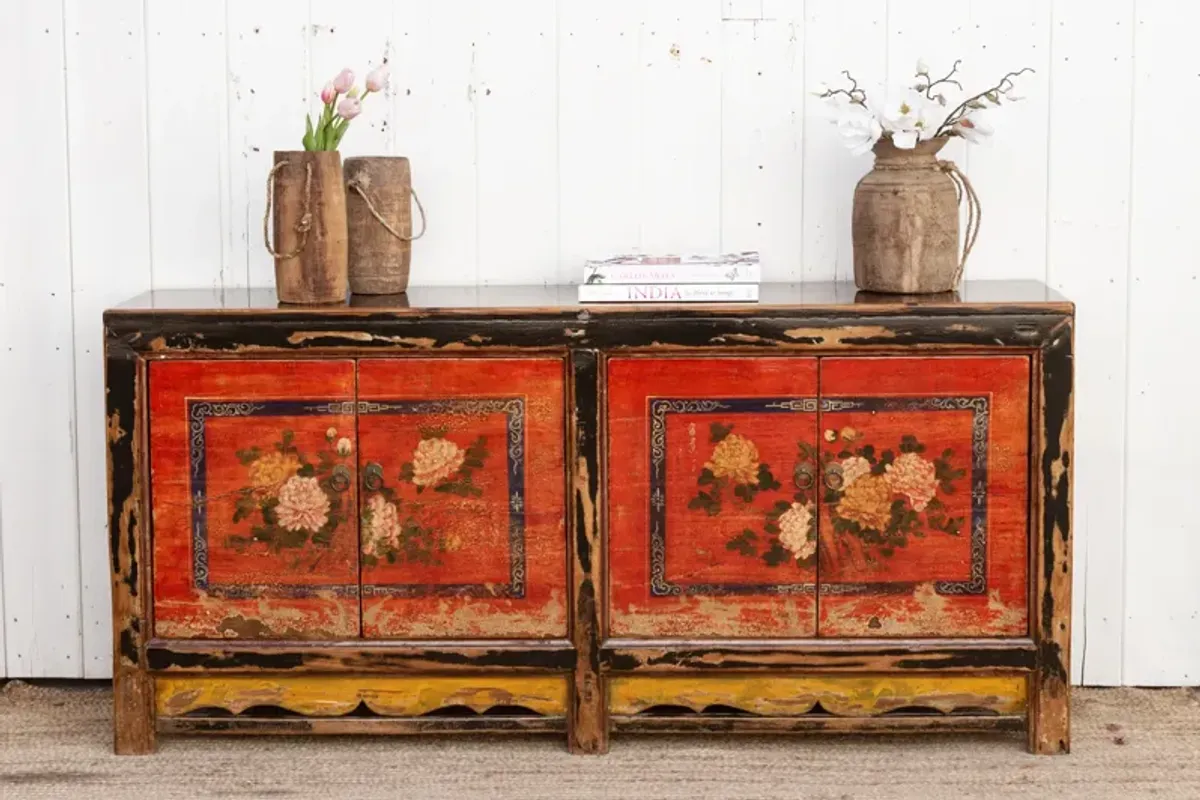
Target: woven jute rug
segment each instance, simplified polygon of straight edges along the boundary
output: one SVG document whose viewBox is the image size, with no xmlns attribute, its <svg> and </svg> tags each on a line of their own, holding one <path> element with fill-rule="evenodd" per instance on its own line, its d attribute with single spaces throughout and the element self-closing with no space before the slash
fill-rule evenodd
<svg viewBox="0 0 1200 800">
<path fill-rule="evenodd" d="M 407 738 L 162 737 L 157 756 L 117 758 L 110 751 L 110 693 L 103 685 L 47 686 L 11 681 L 0 690 L 0 798 L 138 798 L 401 798 L 419 800 L 620 798 L 624 800 L 647 798 L 787 798 L 921 800 L 972 798 L 1200 798 L 1200 690 L 1076 690 L 1072 755 L 1035 758 L 1025 753 L 1022 736 L 790 737 L 618 737 L 606 757 L 573 757 L 566 753 L 563 738 Z"/>
</svg>

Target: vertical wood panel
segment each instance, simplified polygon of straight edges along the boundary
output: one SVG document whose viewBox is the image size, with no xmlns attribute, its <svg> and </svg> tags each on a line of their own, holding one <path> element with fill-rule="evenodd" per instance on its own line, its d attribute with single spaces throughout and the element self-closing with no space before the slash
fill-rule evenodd
<svg viewBox="0 0 1200 800">
<path fill-rule="evenodd" d="M 723 27 L 722 110 L 721 250 L 728 251 L 760 250 L 765 281 L 797 281 L 801 279 L 803 155 L 804 68 L 803 51 L 803 3 L 796 2 L 792 18 L 768 21 L 727 21 Z"/>
<path fill-rule="evenodd" d="M 527 0 L 521 3 L 482 2 L 479 8 L 477 105 L 479 281 L 482 285 L 541 283 L 556 273 L 558 252 L 557 14 L 555 0 Z M 443 224 L 453 224 L 453 217 L 443 217 Z"/>
<path fill-rule="evenodd" d="M 41 597 L 72 596 L 80 584 L 88 613 L 88 674 L 101 674 L 111 653 L 105 620 L 109 581 L 106 532 L 107 506 L 105 473 L 104 402 L 101 313 L 105 308 L 151 286 L 149 181 L 147 144 L 145 8 L 140 0 L 121 0 L 101 5 L 83 0 L 68 0 L 66 7 L 66 72 L 69 132 L 75 350 L 75 393 L 79 435 L 76 444 L 79 521 L 78 532 L 41 522 L 37 548 L 38 557 L 60 559 L 71 553 L 76 563 L 71 567 L 55 564 L 60 580 L 38 581 Z M 40 627 L 38 637 L 53 640 L 52 628 Z M 79 545 L 55 544 L 50 540 L 69 537 Z"/>
<path fill-rule="evenodd" d="M 235 0 L 228 4 L 226 35 L 228 49 L 229 158 L 231 271 L 244 264 L 247 286 L 274 286 L 274 264 L 262 241 L 262 223 L 265 205 L 265 182 L 275 150 L 301 150 L 304 130 L 304 114 L 309 108 L 311 95 L 321 87 L 313 85 L 309 72 L 310 27 L 307 3 L 284 0 Z"/>
<path fill-rule="evenodd" d="M 990 142 L 968 146 L 966 169 L 984 208 L 981 233 L 964 273 L 968 279 L 1046 279 L 1046 259 L 1048 126 L 1050 107 L 1050 4 L 1042 0 L 1010 0 L 1001 4 L 990 0 L 972 0 L 960 51 L 964 60 L 964 88 L 972 95 L 995 85 L 1004 74 L 1027 66 L 1037 70 L 1016 80 L 1018 91 L 1027 99 L 994 110 L 989 119 L 997 131 Z M 1106 16 L 1114 3 L 1088 5 L 1096 16 Z M 1077 53 L 1086 52 L 1087 44 L 1073 48 Z M 1081 6 L 1077 3 L 1066 3 L 1068 8 Z M 1112 60 L 1102 60 L 1105 69 Z"/>
<path fill-rule="evenodd" d="M 1057 3 L 1052 24 L 1053 50 L 1048 96 L 1051 109 L 1049 135 L 1047 280 L 1077 303 L 1076 439 L 1074 551 L 1076 555 L 1074 609 L 1076 623 L 1072 660 L 1075 680 L 1088 684 L 1120 684 L 1122 675 L 1124 581 L 1125 397 L 1129 236 L 1131 132 L 1129 124 L 1102 125 L 1081 138 L 1077 120 L 1101 106 L 1116 120 L 1129 120 L 1132 109 L 1133 0 L 1107 4 Z M 1092 49 L 1103 57 L 1080 57 Z M 990 254 L 993 249 L 981 238 L 981 247 Z M 1021 237 L 1004 236 L 1016 246 Z M 1001 207 L 1008 209 L 1019 204 L 1009 201 Z"/>
<path fill-rule="evenodd" d="M 79 588 L 74 439 L 73 357 L 69 188 L 67 149 L 62 6 L 23 0 L 6 17 L 0 37 L 0 71 L 9 76 L 22 75 L 22 124 L 7 124 L 0 128 L 0 148 L 11 156 L 5 167 L 5 185 L 20 188 L 0 196 L 0 369 L 7 390 L 0 393 L 0 409 L 4 413 L 3 452 L 9 455 L 0 462 L 0 615 L 0 674 L 32 676 L 81 674 L 79 631 Z M 37 488 L 32 480 L 54 476 Z"/>
<path fill-rule="evenodd" d="M 635 251 L 641 242 L 638 206 L 640 121 L 639 44 L 641 0 L 614 0 L 601 4 L 565 2 L 559 3 L 558 83 L 558 121 L 560 148 L 559 189 L 559 262 L 557 276 L 559 283 L 579 283 L 584 259 Z"/>
<path fill-rule="evenodd" d="M 394 100 L 392 152 L 411 158 L 413 187 L 422 200 L 430 218 L 428 234 L 413 245 L 412 282 L 419 285 L 473 285 L 477 284 L 478 201 L 476 143 L 476 48 L 478 0 L 430 3 L 425 0 L 395 0 L 393 37 Z"/>
<path fill-rule="evenodd" d="M 720 247 L 721 120 L 721 0 L 645 0 L 640 41 L 642 141 L 640 163 L 641 182 L 637 189 L 642 223 L 641 247 L 648 252 L 714 251 Z"/>
<path fill-rule="evenodd" d="M 846 150 L 822 101 L 810 94 L 806 98 L 803 138 L 803 220 L 802 276 L 805 281 L 847 280 L 852 278 L 851 213 L 855 185 L 872 167 L 871 155 L 855 156 Z M 851 4 L 840 0 L 805 0 L 804 59 L 805 91 L 810 91 L 821 82 L 843 87 L 842 70 L 850 71 L 872 98 L 880 96 L 887 69 L 887 0 L 863 0 Z"/>
<path fill-rule="evenodd" d="M 177 4 L 168 0 L 146 0 L 146 78 L 150 191 L 151 255 L 154 286 L 158 288 L 209 286 L 223 289 L 226 277 L 223 234 L 227 227 L 223 171 L 227 161 L 226 85 L 225 2 Z"/>
<path fill-rule="evenodd" d="M 1200 683 L 1200 595 L 1196 582 L 1200 551 L 1196 520 L 1200 518 L 1200 498 L 1192 455 L 1200 446 L 1200 431 L 1193 411 L 1200 381 L 1193 365 L 1200 338 L 1189 317 L 1200 302 L 1200 226 L 1196 225 L 1200 198 L 1200 162 L 1191 156 L 1200 109 L 1200 53 L 1193 36 L 1200 23 L 1200 5 L 1147 0 L 1136 4 L 1131 241 L 1132 282 L 1128 288 L 1129 311 L 1127 389 L 1126 611 L 1124 681 L 1142 686 Z"/>
</svg>

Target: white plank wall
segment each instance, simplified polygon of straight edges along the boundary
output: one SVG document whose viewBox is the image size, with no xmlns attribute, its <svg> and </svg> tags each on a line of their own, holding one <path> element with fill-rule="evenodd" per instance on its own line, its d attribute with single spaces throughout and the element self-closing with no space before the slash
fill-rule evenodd
<svg viewBox="0 0 1200 800">
<path fill-rule="evenodd" d="M 1200 487 L 1189 455 L 1200 446 L 1195 359 L 1200 339 L 1190 318 L 1200 301 L 1200 162 L 1191 151 L 1200 124 L 1200 7 L 1172 0 L 656 0 L 217 0 L 183 4 L 167 0 L 4 0 L 0 33 L 0 74 L 22 75 L 21 124 L 1 125 L 0 309 L 0 676 L 106 678 L 110 673 L 100 311 L 145 289 L 196 286 L 231 291 L 270 283 L 273 266 L 261 243 L 265 177 L 274 150 L 295 148 L 318 86 L 347 64 L 360 74 L 386 57 L 395 77 L 387 96 L 372 98 L 344 142 L 342 154 L 407 154 L 431 229 L 416 248 L 414 283 L 475 285 L 572 281 L 582 257 L 621 250 L 760 249 L 769 280 L 805 282 L 851 277 L 850 206 L 854 184 L 871 162 L 845 153 L 808 88 L 849 68 L 869 90 L 908 79 L 919 55 L 939 69 L 962 57 L 970 86 L 1024 65 L 1038 71 L 1021 82 L 1028 100 L 999 114 L 996 141 L 983 148 L 949 147 L 983 196 L 984 226 L 967 277 L 1044 279 L 1079 303 L 1073 677 L 1087 684 L 1200 685 Z"/>
</svg>

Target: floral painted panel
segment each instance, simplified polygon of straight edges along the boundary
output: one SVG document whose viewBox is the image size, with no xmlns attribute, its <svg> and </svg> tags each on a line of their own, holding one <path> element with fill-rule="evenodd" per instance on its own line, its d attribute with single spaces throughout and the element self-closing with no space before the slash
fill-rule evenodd
<svg viewBox="0 0 1200 800">
<path fill-rule="evenodd" d="M 174 638 L 274 638 L 307 639 L 355 636 L 359 631 L 354 364 L 349 361 L 169 361 L 150 364 L 150 423 L 155 635 Z"/>
<path fill-rule="evenodd" d="M 821 468 L 822 472 L 820 634 L 826 636 L 981 636 L 1025 634 L 1028 627 L 1028 428 L 1030 359 L 1007 356 L 963 358 L 891 358 L 823 359 L 821 366 Z"/>
<path fill-rule="evenodd" d="M 560 358 L 411 358 L 359 362 L 359 418 L 361 486 L 361 546 L 364 635 L 371 638 L 476 637 L 546 637 L 567 635 L 567 570 L 565 491 L 565 362 Z"/>
<path fill-rule="evenodd" d="M 817 437 L 817 361 L 809 358 L 611 358 L 607 363 L 607 458 L 610 633 L 619 636 L 695 636 L 700 632 L 713 637 L 811 636 L 816 630 L 818 460 Z"/>
</svg>

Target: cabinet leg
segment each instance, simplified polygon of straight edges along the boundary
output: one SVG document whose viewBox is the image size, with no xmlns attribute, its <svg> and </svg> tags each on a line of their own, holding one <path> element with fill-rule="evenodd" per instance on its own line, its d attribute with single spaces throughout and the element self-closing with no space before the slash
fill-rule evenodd
<svg viewBox="0 0 1200 800">
<path fill-rule="evenodd" d="M 155 753 L 156 747 L 154 680 L 147 673 L 137 670 L 123 670 L 119 669 L 113 681 L 113 713 L 114 751 L 117 755 L 142 755 Z"/>
<path fill-rule="evenodd" d="M 606 705 L 602 682 L 598 675 L 591 672 L 576 676 L 572 691 L 568 723 L 568 741 L 569 749 L 572 754 L 589 755 L 603 755 L 609 751 L 609 730 Z"/>
<path fill-rule="evenodd" d="M 1028 749 L 1030 753 L 1041 755 L 1069 754 L 1070 746 L 1069 709 L 1070 693 L 1069 682 L 1057 677 L 1043 677 L 1035 674 L 1031 679 L 1028 720 Z"/>
</svg>

